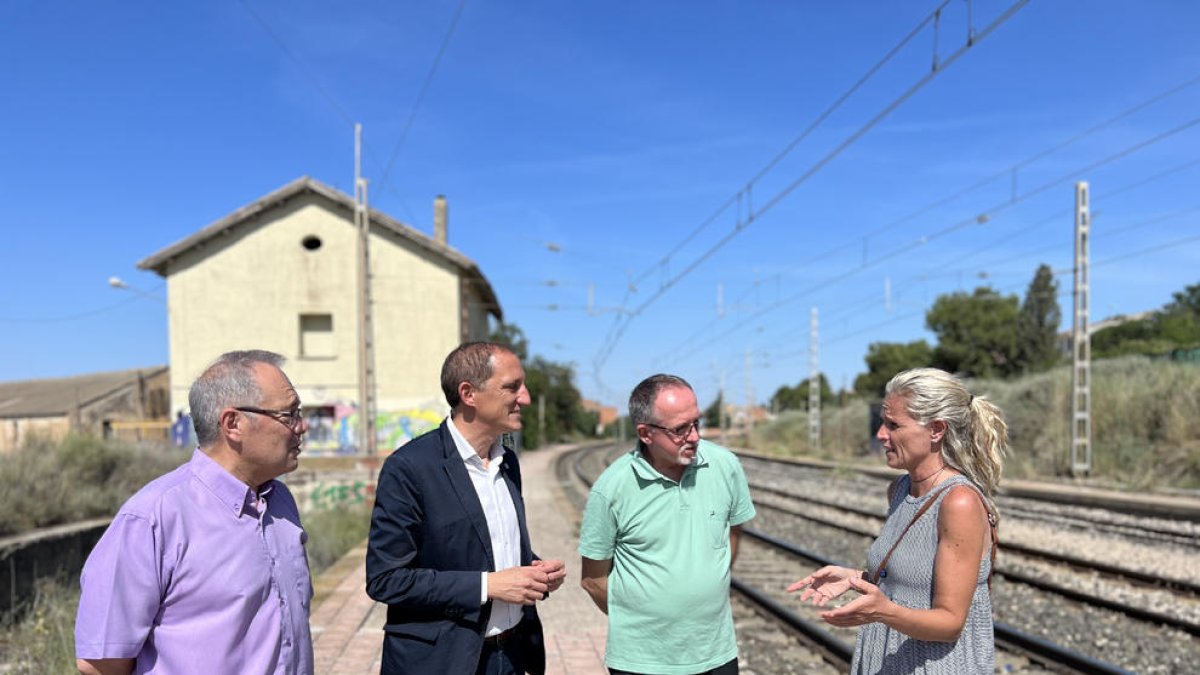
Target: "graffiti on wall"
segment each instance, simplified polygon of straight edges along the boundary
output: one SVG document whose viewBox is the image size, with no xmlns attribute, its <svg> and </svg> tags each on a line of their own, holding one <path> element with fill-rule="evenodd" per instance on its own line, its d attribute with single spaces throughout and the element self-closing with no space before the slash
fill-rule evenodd
<svg viewBox="0 0 1200 675">
<path fill-rule="evenodd" d="M 356 405 L 339 402 L 305 409 L 308 429 L 305 439 L 305 451 L 315 455 L 330 454 L 358 454 L 358 434 L 360 415 Z M 377 412 L 375 419 L 377 449 L 382 454 L 388 453 L 412 439 L 438 426 L 444 417 L 443 411 L 426 408 L 411 408 L 402 410 Z"/>
<path fill-rule="evenodd" d="M 348 483 L 317 483 L 307 493 L 308 501 L 306 505 L 309 509 L 326 510 L 341 507 L 350 507 L 360 505 L 374 500 L 376 485 L 359 479 Z"/>
</svg>

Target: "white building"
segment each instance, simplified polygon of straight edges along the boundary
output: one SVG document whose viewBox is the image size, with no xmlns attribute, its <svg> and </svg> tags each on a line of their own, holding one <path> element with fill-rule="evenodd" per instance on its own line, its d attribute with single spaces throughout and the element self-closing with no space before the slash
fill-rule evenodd
<svg viewBox="0 0 1200 675">
<path fill-rule="evenodd" d="M 139 268 L 152 270 L 167 279 L 171 411 L 186 410 L 188 387 L 204 367 L 224 351 L 262 347 L 288 357 L 286 368 L 311 418 L 307 450 L 346 451 L 357 450 L 358 373 L 357 238 L 353 197 L 305 176 L 140 261 Z M 492 287 L 474 262 L 447 245 L 444 200 L 438 198 L 433 239 L 380 212 L 370 210 L 370 257 L 379 452 L 387 452 L 441 420 L 447 409 L 439 384 L 440 366 L 446 354 L 463 341 L 487 338 L 490 315 L 502 319 L 501 309 Z"/>
</svg>

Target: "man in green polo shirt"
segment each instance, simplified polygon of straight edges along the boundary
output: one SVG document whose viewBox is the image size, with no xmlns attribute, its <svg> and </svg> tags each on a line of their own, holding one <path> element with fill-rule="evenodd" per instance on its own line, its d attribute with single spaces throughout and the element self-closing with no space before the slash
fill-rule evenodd
<svg viewBox="0 0 1200 675">
<path fill-rule="evenodd" d="M 613 675 L 732 675 L 738 672 L 737 649 L 729 597 L 730 569 L 736 555 L 741 526 L 756 515 L 744 474 L 735 455 L 726 449 L 700 439 L 699 426 L 701 416 L 693 389 L 680 377 L 659 374 L 646 379 L 633 390 L 628 411 L 638 437 L 637 447 L 613 463 L 599 478 L 590 492 L 581 531 L 582 585 L 609 620 L 605 662 Z"/>
</svg>

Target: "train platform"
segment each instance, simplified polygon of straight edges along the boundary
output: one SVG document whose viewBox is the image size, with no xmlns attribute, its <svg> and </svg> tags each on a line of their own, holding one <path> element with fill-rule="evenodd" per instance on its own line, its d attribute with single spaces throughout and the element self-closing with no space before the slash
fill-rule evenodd
<svg viewBox="0 0 1200 675">
<path fill-rule="evenodd" d="M 579 559 L 577 551 L 577 525 L 574 512 L 559 486 L 554 470 L 555 459 L 575 446 L 556 446 L 521 454 L 524 498 L 533 549 L 544 559 L 561 559 L 567 564 L 568 577 L 562 587 L 538 606 L 546 641 L 547 675 L 606 675 L 603 660 L 606 632 L 606 619 L 579 585 Z M 314 644 L 315 672 L 319 675 L 361 675 L 379 673 L 386 607 L 369 599 L 364 591 L 366 542 L 362 543 L 314 580 L 315 596 L 310 618 Z"/>
</svg>

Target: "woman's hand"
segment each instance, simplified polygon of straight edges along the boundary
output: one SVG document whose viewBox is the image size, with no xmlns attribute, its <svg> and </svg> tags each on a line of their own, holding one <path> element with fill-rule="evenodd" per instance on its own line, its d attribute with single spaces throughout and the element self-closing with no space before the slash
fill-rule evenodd
<svg viewBox="0 0 1200 675">
<path fill-rule="evenodd" d="M 883 621 L 886 613 L 893 604 L 891 600 L 875 585 L 863 579 L 859 576 L 848 578 L 849 588 L 859 592 L 861 596 L 841 607 L 820 614 L 821 618 L 831 625 L 841 627 L 855 627 L 870 623 Z"/>
<path fill-rule="evenodd" d="M 838 566 L 825 566 L 806 577 L 792 584 L 787 588 L 787 592 L 794 592 L 803 588 L 804 590 L 800 597 L 801 602 L 811 601 L 815 606 L 824 606 L 831 600 L 840 596 L 852 587 L 851 580 L 861 579 L 862 571 Z"/>
</svg>

